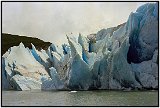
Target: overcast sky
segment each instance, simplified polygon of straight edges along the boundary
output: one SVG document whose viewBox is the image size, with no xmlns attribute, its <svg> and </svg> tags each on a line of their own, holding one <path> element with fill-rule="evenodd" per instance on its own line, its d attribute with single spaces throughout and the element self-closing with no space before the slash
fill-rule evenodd
<svg viewBox="0 0 160 108">
<path fill-rule="evenodd" d="M 78 35 L 78 33 L 82 33 L 82 35 L 86 35 L 88 34 L 95 33 L 101 29 L 116 26 L 127 21 L 128 17 L 131 12 L 135 12 L 136 9 L 141 5 L 145 3 L 146 2 L 87 2 L 33 2 L 3 2 L 2 7 L 2 32 L 4 33 L 8 33 L 21 35 L 32 36 L 37 37 L 45 41 L 49 41 L 53 43 L 60 44 L 66 42 L 66 34 L 70 34 L 71 32 L 75 35 Z"/>
</svg>

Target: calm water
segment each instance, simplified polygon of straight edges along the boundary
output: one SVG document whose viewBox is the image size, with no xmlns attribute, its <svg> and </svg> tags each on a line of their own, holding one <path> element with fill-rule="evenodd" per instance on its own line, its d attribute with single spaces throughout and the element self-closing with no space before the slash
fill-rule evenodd
<svg viewBox="0 0 160 108">
<path fill-rule="evenodd" d="M 2 91 L 2 105 L 5 106 L 5 105 L 10 106 L 157 106 L 158 104 L 158 91 L 105 91 L 100 90 L 98 91 L 79 91 L 75 93 L 72 93 L 68 91 Z"/>
</svg>

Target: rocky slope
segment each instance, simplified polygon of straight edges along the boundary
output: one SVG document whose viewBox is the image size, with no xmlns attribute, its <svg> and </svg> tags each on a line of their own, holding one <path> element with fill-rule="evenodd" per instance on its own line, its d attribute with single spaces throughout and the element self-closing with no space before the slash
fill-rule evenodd
<svg viewBox="0 0 160 108">
<path fill-rule="evenodd" d="M 124 23 L 116 27 L 109 28 L 107 29 L 103 29 L 95 34 L 90 35 L 85 37 L 79 34 L 78 41 L 71 37 L 67 36 L 68 41 L 69 45 L 64 44 L 60 47 L 53 44 L 50 45 L 47 51 L 43 50 L 39 51 L 38 52 L 32 43 L 32 49 L 25 48 L 22 43 L 18 46 L 11 47 L 2 57 L 2 87 L 5 89 L 28 90 L 32 89 L 55 90 L 79 90 L 102 89 L 144 89 L 142 88 L 151 89 L 158 89 L 158 63 L 157 65 L 158 57 L 158 4 L 152 4 L 148 3 L 138 8 L 135 13 L 131 13 L 126 23 Z"/>
</svg>

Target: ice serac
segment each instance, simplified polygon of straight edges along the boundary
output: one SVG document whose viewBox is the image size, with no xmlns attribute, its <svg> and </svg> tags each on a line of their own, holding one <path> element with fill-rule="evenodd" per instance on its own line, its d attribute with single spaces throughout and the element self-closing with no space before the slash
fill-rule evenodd
<svg viewBox="0 0 160 108">
<path fill-rule="evenodd" d="M 70 46 L 71 50 L 71 55 L 73 59 L 75 55 L 79 55 L 82 60 L 82 46 L 78 43 L 76 42 L 74 38 L 71 38 L 67 36 L 68 42 Z"/>
<path fill-rule="evenodd" d="M 42 81 L 41 89 L 44 90 L 59 90 L 64 88 L 64 82 L 61 80 L 60 79 L 55 68 L 53 67 L 51 67 L 50 70 L 51 79 Z"/>
<path fill-rule="evenodd" d="M 92 78 L 91 80 L 92 75 L 89 69 L 89 67 L 85 61 L 83 60 L 81 54 L 82 56 L 82 46 L 81 48 L 80 44 L 77 43 L 73 40 L 71 38 L 67 37 L 69 43 L 71 48 L 72 60 L 71 65 L 71 69 L 69 73 L 69 77 L 68 84 L 69 88 L 73 90 L 88 90 L 92 82 Z"/>
<path fill-rule="evenodd" d="M 30 81 L 27 79 L 27 81 L 25 78 L 31 78 L 30 80 L 37 81 L 40 82 L 41 80 L 41 75 L 46 75 L 48 78 L 49 76 L 43 65 L 42 65 L 37 61 L 36 60 L 29 49 L 24 47 L 23 43 L 19 43 L 21 44 L 18 46 L 11 47 L 3 56 L 5 64 L 5 72 L 4 70 L 6 77 L 7 75 L 7 79 L 10 83 L 10 84 L 13 88 L 17 88 L 18 85 L 20 86 L 18 90 L 24 90 L 23 85 L 22 88 L 19 82 L 20 82 L 19 79 L 25 83 L 22 85 L 28 84 L 26 83 L 25 82 Z M 35 88 L 32 85 L 31 89 L 37 89 L 39 87 L 40 90 L 40 86 L 35 86 Z M 12 79 L 15 81 L 10 81 Z"/>
<path fill-rule="evenodd" d="M 140 87 L 140 84 L 136 81 L 134 73 L 133 73 L 131 68 L 127 61 L 127 53 L 129 46 L 129 41 L 128 37 L 126 37 L 123 42 L 119 50 L 117 51 L 113 54 L 112 65 L 111 70 L 113 77 L 113 79 L 116 79 L 121 85 L 122 86 L 127 88 L 131 87 L 135 88 L 133 87 Z"/>
<path fill-rule="evenodd" d="M 60 78 L 61 79 L 65 79 L 66 77 L 67 72 L 70 65 L 70 61 L 71 51 L 69 46 L 65 44 L 63 44 L 62 47 L 62 49 L 58 49 L 61 51 L 61 55 L 58 50 L 58 52 L 54 50 L 53 49 L 53 48 L 52 49 L 50 45 L 50 48 L 48 50 L 48 55 L 51 62 L 52 68 L 53 66 L 56 70 Z M 52 46 L 53 47 L 53 43 Z M 62 53 L 63 51 L 63 55 Z"/>
<path fill-rule="evenodd" d="M 32 47 L 31 52 L 35 59 L 47 69 L 50 67 L 51 67 L 51 62 L 48 55 L 45 50 L 41 49 L 41 51 L 36 50 L 35 46 L 31 43 Z"/>
<path fill-rule="evenodd" d="M 130 46 L 128 54 L 128 59 L 129 63 L 133 62 L 134 63 L 139 63 L 143 61 L 146 61 L 152 59 L 153 53 L 158 47 L 158 20 L 156 15 L 159 14 L 155 12 L 157 12 L 157 8 L 156 5 L 158 4 L 154 4 L 148 3 L 149 4 L 145 4 L 137 9 L 136 12 L 137 13 L 132 13 L 129 18 L 127 22 L 128 25 L 127 26 L 129 30 L 128 30 L 130 34 L 129 36 L 129 40 Z"/>
<path fill-rule="evenodd" d="M 89 39 L 88 38 L 83 36 L 80 34 L 79 33 L 78 42 L 82 47 L 83 49 L 84 50 L 88 52 L 89 50 L 89 43 L 88 45 Z"/>
<path fill-rule="evenodd" d="M 60 78 L 64 78 L 65 76 L 65 72 L 63 63 L 65 62 L 63 61 L 61 56 L 56 52 L 52 52 L 51 56 L 52 55 L 53 62 L 52 63 L 54 67 L 57 71 L 60 77 Z"/>
<path fill-rule="evenodd" d="M 50 50 L 54 52 L 56 52 L 61 56 L 63 56 L 64 55 L 63 50 L 63 48 L 57 45 L 53 44 L 50 45 Z"/>
<path fill-rule="evenodd" d="M 78 42 L 82 47 L 82 57 L 85 62 L 88 63 L 88 56 L 89 46 L 87 38 L 82 36 L 83 35 L 79 34 L 78 41 Z"/>
<path fill-rule="evenodd" d="M 63 44 L 62 47 L 65 55 L 66 54 L 70 54 L 71 52 L 70 46 L 66 44 Z"/>
<path fill-rule="evenodd" d="M 96 54 L 93 52 L 89 52 L 89 39 L 88 38 L 83 36 L 80 34 L 79 33 L 78 42 L 82 47 L 82 59 L 88 64 L 90 68 L 92 67 L 95 59 L 94 58 Z"/>
</svg>

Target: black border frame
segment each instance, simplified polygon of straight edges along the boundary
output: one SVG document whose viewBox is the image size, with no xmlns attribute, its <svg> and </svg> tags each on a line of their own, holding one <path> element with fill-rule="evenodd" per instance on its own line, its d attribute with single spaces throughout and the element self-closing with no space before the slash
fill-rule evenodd
<svg viewBox="0 0 160 108">
<path fill-rule="evenodd" d="M 146 1 L 148 0 L 144 1 L 143 0 L 141 1 L 116 1 L 118 0 L 114 1 L 110 1 L 112 0 L 106 1 L 82 1 L 84 0 L 80 1 L 82 0 L 78 1 L 50 1 L 46 0 L 48 1 L 1 1 L 1 37 L 2 35 L 2 3 L 5 2 L 72 2 L 76 3 L 81 2 L 157 2 L 158 4 L 158 61 L 159 59 L 159 19 L 160 21 L 159 16 L 159 1 L 155 0 L 156 1 Z M 2 103 L 2 97 L 1 100 L 1 107 L 159 107 L 159 60 L 158 63 L 158 98 L 157 102 L 158 100 L 158 105 L 156 106 L 3 106 Z M 1 98 L 2 96 L 2 67 L 1 69 Z M 1 53 L 1 68 L 2 66 L 2 51 Z M 2 38 L 1 40 L 1 50 L 2 48 Z"/>
</svg>

